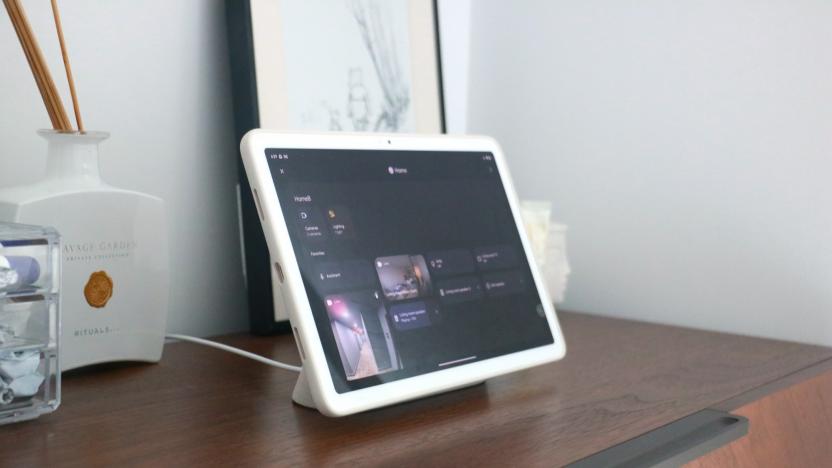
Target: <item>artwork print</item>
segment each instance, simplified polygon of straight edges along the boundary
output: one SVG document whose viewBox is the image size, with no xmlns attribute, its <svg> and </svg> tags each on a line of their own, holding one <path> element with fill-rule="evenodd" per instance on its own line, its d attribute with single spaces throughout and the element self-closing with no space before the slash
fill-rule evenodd
<svg viewBox="0 0 832 468">
<path fill-rule="evenodd" d="M 415 130 L 412 87 L 407 0 L 286 0 L 281 3 L 281 25 L 285 47 L 284 56 L 288 94 L 288 123 L 291 128 L 310 130 L 390 132 L 410 132 Z"/>
</svg>

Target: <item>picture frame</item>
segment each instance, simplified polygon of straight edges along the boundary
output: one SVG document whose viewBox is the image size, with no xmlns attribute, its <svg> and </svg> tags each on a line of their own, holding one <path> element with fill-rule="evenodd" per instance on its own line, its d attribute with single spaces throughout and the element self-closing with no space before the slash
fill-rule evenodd
<svg viewBox="0 0 832 468">
<path fill-rule="evenodd" d="M 437 5 L 435 0 L 226 0 L 226 11 L 234 109 L 236 143 L 251 129 L 262 128 L 296 131 L 398 132 L 436 134 L 445 132 L 445 121 Z M 248 182 L 237 152 L 240 182 L 237 188 L 243 269 L 247 288 L 250 330 L 257 335 L 289 332 L 288 317 L 280 305 L 279 288 L 273 288 L 273 268 L 254 202 L 247 186 Z"/>
</svg>

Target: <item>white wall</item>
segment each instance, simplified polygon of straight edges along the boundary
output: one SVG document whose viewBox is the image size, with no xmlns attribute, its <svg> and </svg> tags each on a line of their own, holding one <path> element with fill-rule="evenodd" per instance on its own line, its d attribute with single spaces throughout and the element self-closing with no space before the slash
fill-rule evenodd
<svg viewBox="0 0 832 468">
<path fill-rule="evenodd" d="M 110 184 L 156 195 L 166 199 L 169 217 L 173 285 L 168 324 L 171 331 L 204 335 L 247 329 L 247 308 L 241 271 L 235 196 L 237 149 L 234 143 L 223 2 L 218 0 L 141 1 L 115 0 L 75 0 L 61 3 L 62 17 L 87 129 L 111 131 L 111 138 L 102 147 L 102 174 Z M 5 9 L 0 10 L 0 99 L 0 185 L 35 181 L 45 167 L 45 146 L 34 131 L 49 126 L 49 120 Z M 57 83 L 65 84 L 49 2 L 23 1 Z M 70 105 L 67 91 L 64 104 Z"/>
<path fill-rule="evenodd" d="M 731 0 L 619 2 L 614 0 L 520 1 L 480 0 L 473 2 L 468 130 L 495 135 L 504 145 L 521 196 L 554 200 L 556 217 L 568 224 L 573 275 L 565 307 L 612 315 L 832 345 L 832 89 L 832 4 L 826 0 Z"/>
</svg>

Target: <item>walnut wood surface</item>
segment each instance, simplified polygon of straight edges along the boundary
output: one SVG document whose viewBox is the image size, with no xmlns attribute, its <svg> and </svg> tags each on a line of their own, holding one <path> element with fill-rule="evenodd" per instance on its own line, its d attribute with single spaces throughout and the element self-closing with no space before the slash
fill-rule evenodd
<svg viewBox="0 0 832 468">
<path fill-rule="evenodd" d="M 687 465 L 686 468 L 736 467 L 820 467 L 832 465 L 832 372 L 828 372 L 764 397 L 737 409 L 733 413 L 747 417 L 750 423 L 748 435 L 714 451 Z"/>
<path fill-rule="evenodd" d="M 102 366 L 64 376 L 63 404 L 57 412 L 28 423 L 0 427 L 0 463 L 5 466 L 31 466 L 40 464 L 121 465 L 128 462 L 141 465 L 327 465 L 341 463 L 396 466 L 447 466 L 474 465 L 555 466 L 571 462 L 832 357 L 832 349 L 571 313 L 560 313 L 569 351 L 564 361 L 496 379 L 476 387 L 341 419 L 330 419 L 289 402 L 296 375 L 222 352 L 185 343 L 168 344 L 161 364 L 127 364 Z M 234 335 L 221 338 L 223 342 L 287 361 L 299 361 L 291 336 L 261 337 Z"/>
</svg>

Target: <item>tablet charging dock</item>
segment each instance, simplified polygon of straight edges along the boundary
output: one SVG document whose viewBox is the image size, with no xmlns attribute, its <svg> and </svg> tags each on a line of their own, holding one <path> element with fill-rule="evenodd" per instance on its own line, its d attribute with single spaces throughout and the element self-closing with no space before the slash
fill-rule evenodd
<svg viewBox="0 0 832 468">
<path fill-rule="evenodd" d="M 292 400 L 295 404 L 312 409 L 317 410 L 317 408 L 311 393 L 303 368 L 302 368 L 292 394 Z M 442 393 L 445 393 L 472 387 L 480 385 L 485 383 L 485 380 L 448 389 L 432 394 L 424 395 L 418 398 L 431 396 Z"/>
<path fill-rule="evenodd" d="M 312 396 L 306 376 L 303 368 L 302 367 L 300 373 L 292 394 L 292 398 L 293 402 L 301 406 L 313 409 L 317 409 L 316 405 Z"/>
</svg>

